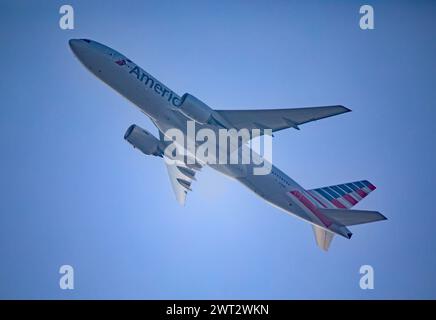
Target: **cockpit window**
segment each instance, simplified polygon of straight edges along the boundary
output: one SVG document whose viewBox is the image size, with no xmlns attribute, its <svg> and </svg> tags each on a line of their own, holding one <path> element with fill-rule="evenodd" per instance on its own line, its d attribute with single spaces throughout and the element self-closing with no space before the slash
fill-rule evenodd
<svg viewBox="0 0 436 320">
<path fill-rule="evenodd" d="M 131 60 L 126 58 L 126 61 L 130 63 L 132 63 L 132 61 Z"/>
<path fill-rule="evenodd" d="M 82 39 L 86 42 L 89 43 L 92 42 L 88 39 Z"/>
</svg>

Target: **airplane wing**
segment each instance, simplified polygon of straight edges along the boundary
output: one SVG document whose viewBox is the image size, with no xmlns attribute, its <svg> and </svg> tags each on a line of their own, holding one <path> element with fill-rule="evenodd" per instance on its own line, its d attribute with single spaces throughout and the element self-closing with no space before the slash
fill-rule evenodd
<svg viewBox="0 0 436 320">
<path fill-rule="evenodd" d="M 334 236 L 334 233 L 331 232 L 317 226 L 313 225 L 312 226 L 314 233 L 316 242 L 318 246 L 322 249 L 326 251 L 328 251 L 329 247 Z"/>
<path fill-rule="evenodd" d="M 166 165 L 171 184 L 177 200 L 182 206 L 185 204 L 186 198 L 188 191 L 192 191 L 191 186 L 192 181 L 196 180 L 195 175 L 196 171 L 201 169 L 201 166 L 197 165 L 198 164 L 192 165 L 186 164 L 182 162 L 174 162 L 174 164 L 169 164 L 166 160 L 164 165 Z"/>
<path fill-rule="evenodd" d="M 340 105 L 333 106 L 310 107 L 304 108 L 282 109 L 237 110 L 215 110 L 219 115 L 230 123 L 234 128 L 239 129 L 245 128 L 249 130 L 254 129 L 272 129 L 273 132 L 289 128 L 294 128 L 299 130 L 299 125 L 309 122 L 337 115 L 351 111 L 350 109 Z"/>
<path fill-rule="evenodd" d="M 196 162 L 197 163 L 191 164 L 189 163 L 186 157 L 184 162 L 182 161 L 172 159 L 168 159 L 165 154 L 163 157 L 167 170 L 171 185 L 177 200 L 179 204 L 183 206 L 186 200 L 186 196 L 189 191 L 192 191 L 191 187 L 192 181 L 196 181 L 195 175 L 197 171 L 201 170 L 202 166 Z M 159 130 L 159 136 L 161 141 L 166 143 L 168 143 L 164 141 L 164 137 L 163 133 Z"/>
</svg>

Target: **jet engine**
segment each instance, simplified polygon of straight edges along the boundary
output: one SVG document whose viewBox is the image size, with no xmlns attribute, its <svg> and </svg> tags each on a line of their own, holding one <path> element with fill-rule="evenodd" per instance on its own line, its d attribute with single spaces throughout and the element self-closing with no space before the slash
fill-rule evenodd
<svg viewBox="0 0 436 320">
<path fill-rule="evenodd" d="M 195 97 L 187 93 L 182 96 L 182 103 L 179 108 L 180 112 L 190 119 L 195 121 L 201 124 L 207 124 L 211 117 L 212 117 L 213 111 L 210 107 Z"/>
<path fill-rule="evenodd" d="M 154 136 L 146 130 L 134 124 L 127 129 L 127 130 L 123 138 L 128 141 L 134 148 L 138 148 L 142 152 L 147 155 L 151 155 L 158 156 L 162 157 L 163 153 L 161 146 L 161 142 Z"/>
<path fill-rule="evenodd" d="M 232 126 L 216 112 L 211 108 L 207 105 L 189 93 L 185 93 L 181 98 L 182 102 L 178 110 L 184 115 L 190 119 L 200 124 L 206 124 L 215 125 L 219 126 L 223 128 L 231 128 Z"/>
</svg>

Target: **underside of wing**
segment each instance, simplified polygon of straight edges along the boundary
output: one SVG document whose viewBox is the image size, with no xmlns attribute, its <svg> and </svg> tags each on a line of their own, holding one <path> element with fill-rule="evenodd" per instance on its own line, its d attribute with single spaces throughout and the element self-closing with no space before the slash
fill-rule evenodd
<svg viewBox="0 0 436 320">
<path fill-rule="evenodd" d="M 201 166 L 197 165 L 191 165 L 181 162 L 177 162 L 169 163 L 168 159 L 164 158 L 168 173 L 171 184 L 177 200 L 179 204 L 184 205 L 186 200 L 186 196 L 188 191 L 192 191 L 191 187 L 192 181 L 196 180 L 195 175 L 197 170 L 201 170 Z"/>
<path fill-rule="evenodd" d="M 166 166 L 171 185 L 177 200 L 179 204 L 183 206 L 185 204 L 187 192 L 192 191 L 191 185 L 192 181 L 196 180 L 195 175 L 197 171 L 201 170 L 202 166 L 197 162 L 192 160 L 185 156 L 183 161 L 168 158 L 165 154 L 163 157 Z M 165 141 L 163 133 L 159 130 L 159 136 L 161 141 L 165 144 L 170 143 Z"/>
<path fill-rule="evenodd" d="M 235 128 L 239 130 L 245 128 L 249 130 L 256 129 L 272 129 L 273 132 L 289 128 L 299 129 L 299 125 L 309 122 L 337 115 L 351 111 L 350 109 L 340 105 L 336 105 L 334 106 L 308 107 L 306 108 L 280 109 L 239 110 L 215 110 L 218 114 L 228 122 Z"/>
</svg>

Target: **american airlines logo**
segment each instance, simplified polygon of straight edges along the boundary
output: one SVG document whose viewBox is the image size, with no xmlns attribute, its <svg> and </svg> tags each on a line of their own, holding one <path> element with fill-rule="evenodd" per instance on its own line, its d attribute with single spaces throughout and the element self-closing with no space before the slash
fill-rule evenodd
<svg viewBox="0 0 436 320">
<path fill-rule="evenodd" d="M 133 69 L 128 73 L 135 75 L 138 81 L 140 81 L 144 83 L 146 87 L 153 90 L 153 92 L 159 95 L 164 98 L 174 106 L 178 107 L 182 104 L 182 100 L 176 94 L 161 83 L 135 65 Z M 124 64 L 126 64 L 124 60 Z"/>
<path fill-rule="evenodd" d="M 126 63 L 127 62 L 123 59 L 115 61 L 115 63 L 121 66 L 125 65 Z"/>
</svg>

